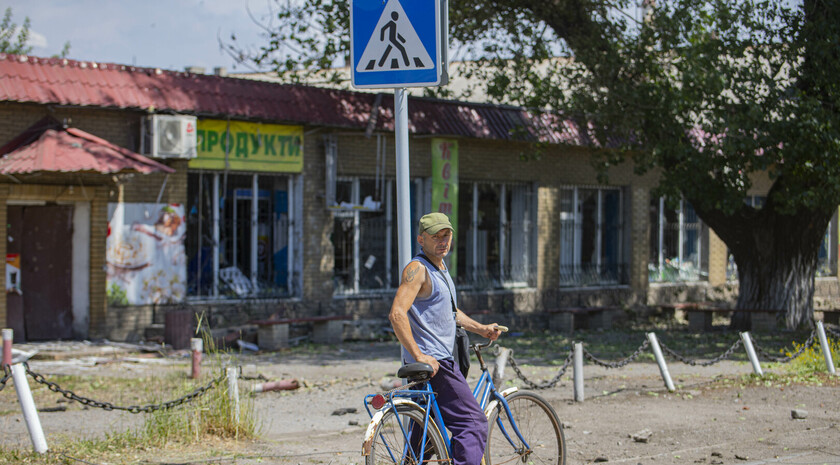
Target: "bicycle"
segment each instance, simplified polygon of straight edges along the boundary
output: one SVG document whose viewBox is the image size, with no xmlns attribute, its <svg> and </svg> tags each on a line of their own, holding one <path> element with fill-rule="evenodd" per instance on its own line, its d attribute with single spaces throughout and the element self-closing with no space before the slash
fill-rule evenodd
<svg viewBox="0 0 840 465">
<path fill-rule="evenodd" d="M 428 382 L 433 371 L 430 365 L 423 363 L 412 363 L 400 368 L 396 376 L 409 380 L 407 384 L 383 393 L 366 395 L 364 404 L 371 420 L 366 432 L 362 450 L 367 465 L 391 464 L 410 465 L 438 462 L 451 463 L 450 438 L 441 418 L 435 395 Z M 562 426 L 555 411 L 547 401 L 535 393 L 514 387 L 498 392 L 480 351 L 492 346 L 493 340 L 486 343 L 469 346 L 476 354 L 482 373 L 472 393 L 488 418 L 489 432 L 483 460 L 486 465 L 511 463 L 564 465 L 566 461 L 565 441 Z"/>
</svg>

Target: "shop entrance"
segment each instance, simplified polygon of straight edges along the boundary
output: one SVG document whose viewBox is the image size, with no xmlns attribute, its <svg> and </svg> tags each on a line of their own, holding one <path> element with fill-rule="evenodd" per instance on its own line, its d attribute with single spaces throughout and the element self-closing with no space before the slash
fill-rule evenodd
<svg viewBox="0 0 840 465">
<path fill-rule="evenodd" d="M 8 206 L 7 269 L 7 304 L 9 324 L 15 332 L 16 340 L 20 331 L 21 338 L 29 341 L 42 340 L 69 339 L 73 337 L 72 286 L 72 263 L 73 205 Z"/>
</svg>

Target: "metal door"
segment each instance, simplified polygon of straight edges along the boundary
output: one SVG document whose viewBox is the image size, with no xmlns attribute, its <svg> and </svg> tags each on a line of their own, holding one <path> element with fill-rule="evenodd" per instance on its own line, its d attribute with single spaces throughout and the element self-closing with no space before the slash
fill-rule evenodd
<svg viewBox="0 0 840 465">
<path fill-rule="evenodd" d="M 21 240 L 21 283 L 26 336 L 28 340 L 72 339 L 72 293 L 71 289 L 72 257 L 72 226 L 73 206 L 52 205 L 50 206 L 27 206 L 23 208 L 23 236 Z"/>
</svg>

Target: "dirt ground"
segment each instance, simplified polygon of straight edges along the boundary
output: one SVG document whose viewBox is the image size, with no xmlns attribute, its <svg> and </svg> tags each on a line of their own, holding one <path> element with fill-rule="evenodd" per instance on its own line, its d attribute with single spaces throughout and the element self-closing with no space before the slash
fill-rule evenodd
<svg viewBox="0 0 840 465">
<path fill-rule="evenodd" d="M 753 371 L 748 363 L 727 361 L 708 367 L 693 367 L 672 361 L 668 367 L 678 391 L 669 394 L 655 362 L 633 363 L 619 369 L 606 369 L 589 364 L 585 365 L 585 401 L 575 403 L 571 369 L 555 387 L 538 391 L 554 406 L 564 425 L 569 465 L 599 462 L 630 464 L 840 464 L 840 383 L 837 378 L 822 385 L 781 385 L 772 382 L 748 384 L 720 382 L 719 377 L 737 380 Z M 316 355 L 279 353 L 237 356 L 236 363 L 243 367 L 243 376 L 263 375 L 271 380 L 295 378 L 305 387 L 295 391 L 271 391 L 252 397 L 261 427 L 259 439 L 232 450 L 208 445 L 204 450 L 162 455 L 154 460 L 126 458 L 125 463 L 364 464 L 360 452 L 363 435 L 369 419 L 361 402 L 366 394 L 380 391 L 381 382 L 391 379 L 398 368 L 396 343 L 347 343 Z M 139 376 L 171 370 L 189 372 L 189 364 L 185 356 L 142 360 L 124 348 L 105 346 L 92 353 L 90 347 L 68 344 L 52 350 L 65 350 L 61 361 L 30 360 L 30 369 L 46 376 L 62 374 L 113 376 Z M 65 404 L 65 411 L 39 413 L 49 446 L 70 438 L 94 437 L 141 426 L 143 416 Z M 3 392 L 0 396 L 0 441 L 6 447 L 32 447 L 15 397 Z M 549 379 L 557 373 L 558 367 L 536 364 L 525 367 L 525 375 L 535 380 Z M 509 367 L 506 371 L 506 386 L 524 386 Z M 648 442 L 636 442 L 630 436 L 647 429 L 651 432 Z M 806 411 L 806 419 L 792 419 L 793 409 Z M 242 381 L 241 392 L 249 392 L 252 381 Z M 48 346 L 24 346 L 47 352 Z M 478 372 L 475 363 L 471 373 L 474 382 Z M 14 390 L 11 380 L 5 391 Z M 38 405 L 41 410 L 55 405 Z"/>
</svg>

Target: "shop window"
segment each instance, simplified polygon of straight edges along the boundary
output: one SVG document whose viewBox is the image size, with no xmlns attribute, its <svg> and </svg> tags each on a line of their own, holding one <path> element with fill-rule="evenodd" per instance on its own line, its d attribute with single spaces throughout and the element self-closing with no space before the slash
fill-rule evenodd
<svg viewBox="0 0 840 465">
<path fill-rule="evenodd" d="M 276 297 L 299 295 L 295 289 L 299 276 L 290 254 L 293 242 L 290 237 L 294 207 L 290 209 L 290 191 L 294 184 L 288 176 L 205 173 L 188 174 L 188 232 L 187 243 L 189 296 L 231 298 Z M 213 199 L 213 192 L 218 192 L 218 199 Z"/>
<path fill-rule="evenodd" d="M 379 292 L 391 289 L 395 286 L 396 258 L 396 229 L 392 211 L 394 195 L 392 182 L 388 180 L 381 180 L 357 178 L 338 178 L 335 185 L 336 207 L 332 209 L 334 218 L 332 241 L 334 249 L 334 286 L 336 295 L 350 295 Z"/>
<path fill-rule="evenodd" d="M 649 265 L 649 281 L 654 282 L 670 282 L 699 281 L 708 278 L 707 264 L 704 257 L 703 225 L 690 203 L 682 199 L 673 207 L 669 205 L 665 198 L 652 198 L 650 206 L 650 215 L 651 235 Z"/>
<path fill-rule="evenodd" d="M 456 238 L 453 247 L 458 251 L 457 266 L 457 281 L 462 285 L 477 288 L 496 288 L 534 286 L 536 279 L 536 199 L 534 185 L 519 184 L 460 183 L 459 188 L 459 214 Z"/>
<path fill-rule="evenodd" d="M 618 188 L 595 188 L 569 187 L 560 190 L 560 235 L 559 239 L 560 251 L 560 286 L 597 286 L 627 283 L 627 267 L 624 257 L 624 220 L 622 191 Z"/>
</svg>

